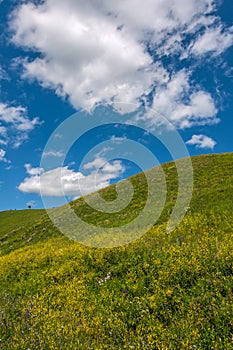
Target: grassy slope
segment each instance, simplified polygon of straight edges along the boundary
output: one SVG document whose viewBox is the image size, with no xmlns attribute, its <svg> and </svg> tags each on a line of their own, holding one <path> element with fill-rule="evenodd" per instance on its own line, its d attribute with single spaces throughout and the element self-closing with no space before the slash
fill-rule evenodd
<svg viewBox="0 0 233 350">
<path fill-rule="evenodd" d="M 56 230 L 43 212 L 27 211 L 27 226 L 25 226 L 25 212 L 0 213 L 1 226 L 0 235 L 0 245 L 2 253 L 0 260 L 1 282 L 0 305 L 0 349 L 110 349 L 195 349 L 232 349 L 233 324 L 232 319 L 233 277 L 232 273 L 233 251 L 232 235 L 233 223 L 233 154 L 193 157 L 195 180 L 193 196 L 189 212 L 176 230 L 168 236 L 165 229 L 168 214 L 175 202 L 177 190 L 177 178 L 174 166 L 170 163 L 163 166 L 167 175 L 168 191 L 166 206 L 157 225 L 141 238 L 127 246 L 103 250 L 85 247 L 64 237 Z M 131 179 L 135 186 L 135 193 L 132 203 L 120 219 L 123 223 L 137 214 L 144 205 L 146 189 L 145 180 L 141 174 Z M 85 220 L 107 226 L 118 226 L 119 217 L 90 212 L 82 199 L 71 204 Z M 105 199 L 110 200 L 115 197 L 114 186 L 100 192 Z M 9 222 L 7 218 L 9 214 L 18 216 Z M 17 229 L 12 222 L 17 220 Z"/>
<path fill-rule="evenodd" d="M 25 227 L 33 223 L 38 220 L 45 214 L 45 210 L 21 210 L 23 211 L 9 210 L 11 211 L 0 212 L 0 236 L 2 239 L 2 236 L 10 232 L 19 228 L 19 226 L 24 227 Z"/>
</svg>

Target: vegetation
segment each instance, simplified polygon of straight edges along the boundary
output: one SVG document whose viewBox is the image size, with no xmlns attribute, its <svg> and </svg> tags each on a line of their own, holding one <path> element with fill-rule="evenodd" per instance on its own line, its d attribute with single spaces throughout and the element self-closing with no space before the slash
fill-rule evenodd
<svg viewBox="0 0 233 350">
<path fill-rule="evenodd" d="M 1 228 L 0 233 L 1 254 L 0 261 L 0 349 L 94 349 L 150 349 L 157 350 L 204 349 L 232 349 L 233 331 L 232 315 L 233 311 L 233 242 L 232 238 L 233 226 L 233 154 L 198 156 L 192 159 L 194 170 L 194 188 L 193 197 L 187 214 L 180 225 L 170 234 L 166 234 L 166 223 L 177 196 L 177 177 L 174 164 L 170 163 L 164 165 L 168 189 L 166 204 L 163 212 L 158 222 L 147 234 L 127 245 L 109 249 L 92 248 L 73 241 L 60 234 L 50 221 L 44 211 L 33 211 L 0 213 Z M 106 217 L 103 213 L 91 212 L 82 198 L 70 204 L 86 221 L 107 227 L 118 226 L 120 219 L 123 223 L 138 214 L 145 202 L 146 184 L 143 174 L 139 174 L 131 179 L 135 189 L 134 197 L 127 211 L 127 215 L 114 215 Z M 115 198 L 114 185 L 99 192 L 104 198 L 110 201 Z M 10 223 L 6 215 L 11 215 Z"/>
</svg>

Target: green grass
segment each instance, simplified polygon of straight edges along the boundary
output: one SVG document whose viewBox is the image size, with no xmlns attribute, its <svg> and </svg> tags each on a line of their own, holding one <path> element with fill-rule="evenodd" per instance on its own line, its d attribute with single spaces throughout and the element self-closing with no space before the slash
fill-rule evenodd
<svg viewBox="0 0 233 350">
<path fill-rule="evenodd" d="M 45 210 L 33 210 L 13 210 L 2 212 L 0 212 L 0 254 L 4 254 L 8 253 L 13 250 L 17 249 L 23 246 L 30 244 L 31 240 L 33 243 L 49 238 L 49 234 L 47 234 L 46 224 L 47 222 L 49 227 L 49 220 Z"/>
<path fill-rule="evenodd" d="M 194 173 L 194 189 L 189 211 L 179 226 L 169 235 L 166 231 L 166 223 L 177 196 L 177 176 L 174 164 L 170 163 L 164 165 L 168 190 L 165 208 L 155 226 L 139 239 L 124 246 L 108 249 L 90 248 L 73 241 L 59 233 L 50 221 L 44 211 L 16 211 L 0 213 L 0 245 L 1 249 L 0 264 L 0 349 L 147 349 L 178 349 L 232 349 L 233 329 L 232 315 L 233 311 L 233 242 L 232 238 L 233 226 L 233 154 L 197 156 L 192 158 Z M 107 215 L 97 212 L 91 212 L 82 198 L 69 205 L 86 221 L 107 227 L 113 227 L 126 222 L 138 215 L 145 203 L 147 188 L 144 176 L 140 174 L 130 179 L 135 189 L 133 200 L 124 212 L 116 215 Z M 100 191 L 103 198 L 110 201 L 116 197 L 115 186 Z"/>
<path fill-rule="evenodd" d="M 17 230 L 20 228 L 23 228 L 32 224 L 36 221 L 43 217 L 45 214 L 45 210 L 40 209 L 42 210 L 11 210 L 3 212 L 0 212 L 0 238 L 1 238 L 6 234 L 12 231 Z"/>
</svg>

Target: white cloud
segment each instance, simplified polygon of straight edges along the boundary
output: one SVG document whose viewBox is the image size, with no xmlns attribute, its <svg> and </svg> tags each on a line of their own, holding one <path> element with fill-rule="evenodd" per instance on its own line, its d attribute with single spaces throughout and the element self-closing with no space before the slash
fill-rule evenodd
<svg viewBox="0 0 233 350">
<path fill-rule="evenodd" d="M 215 28 L 208 28 L 203 35 L 199 36 L 192 46 L 190 51 L 195 55 L 202 55 L 210 52 L 215 55 L 219 55 L 223 52 L 233 44 L 233 27 L 229 28 L 229 29 L 224 31 L 223 26 L 219 26 Z"/>
<path fill-rule="evenodd" d="M 0 145 L 6 146 L 7 145 L 7 141 L 3 139 L 0 139 Z"/>
<path fill-rule="evenodd" d="M 32 168 L 30 164 L 25 164 L 25 166 L 27 174 L 31 175 L 32 176 L 36 176 L 41 175 L 44 171 L 44 169 L 42 168 Z"/>
<path fill-rule="evenodd" d="M 5 157 L 6 152 L 2 149 L 0 149 L 0 162 L 3 162 L 1 161 L 6 162 L 7 161 Z"/>
<path fill-rule="evenodd" d="M 0 135 L 5 138 L 7 135 L 7 131 L 6 127 L 0 126 Z"/>
<path fill-rule="evenodd" d="M 7 145 L 7 131 L 6 127 L 2 126 L 0 126 L 0 145 Z"/>
<path fill-rule="evenodd" d="M 20 106 L 16 107 L 12 107 L 6 104 L 2 103 L 0 103 L 0 121 L 9 124 L 13 125 L 15 129 L 19 131 L 23 131 L 27 132 L 33 130 L 35 126 L 39 123 L 39 119 L 37 118 L 32 119 L 34 120 L 29 120 L 28 116 L 27 115 L 27 111 L 25 107 Z"/>
<path fill-rule="evenodd" d="M 56 3 L 52 0 L 48 0 L 42 5 L 38 7 L 31 4 L 23 4 L 17 13 L 13 25 L 16 31 L 14 42 L 18 44 L 38 50 L 44 53 L 44 57 L 24 62 L 25 71 L 24 76 L 29 77 L 34 77 L 40 81 L 43 86 L 54 88 L 59 95 L 68 95 L 72 104 L 77 108 L 81 106 L 90 110 L 95 104 L 103 100 L 110 101 L 113 97 L 117 100 L 136 103 L 139 97 L 149 92 L 154 81 L 163 79 L 164 71 L 160 64 L 152 64 L 152 59 L 149 54 L 145 52 L 144 46 L 139 44 L 130 34 L 117 30 L 117 22 L 105 14 L 109 7 L 98 6 L 92 1 L 83 2 L 69 1 L 65 3 Z"/>
<path fill-rule="evenodd" d="M 0 162 L 3 162 L 9 164 L 12 162 L 5 157 L 6 153 L 7 152 L 3 149 L 0 149 Z M 5 167 L 5 171 L 6 169 L 7 171 L 10 166 L 6 168 Z"/>
<path fill-rule="evenodd" d="M 27 203 L 27 207 L 30 208 L 36 207 L 37 203 L 36 205 L 36 201 L 32 200 L 28 202 Z"/>
<path fill-rule="evenodd" d="M 9 105 L 5 103 L 0 103 L 0 144 L 6 145 L 10 143 L 16 148 L 20 146 L 24 141 L 28 139 L 29 134 L 35 127 L 41 123 L 38 117 L 32 119 L 32 120 L 28 117 L 26 108 L 21 106 L 14 107 Z"/>
<path fill-rule="evenodd" d="M 99 155 L 97 156 L 96 156 L 94 160 L 83 165 L 83 169 L 86 170 L 98 169 L 105 163 L 105 159 Z"/>
<path fill-rule="evenodd" d="M 128 139 L 127 138 L 126 136 L 120 137 L 118 137 L 114 135 L 113 134 L 110 138 L 111 141 L 116 144 L 120 144 L 124 142 L 124 141 Z"/>
<path fill-rule="evenodd" d="M 28 164 L 25 165 L 27 172 L 30 176 L 25 179 L 19 186 L 18 189 L 23 192 L 40 194 L 41 193 L 45 196 L 55 196 L 57 197 L 65 195 L 69 197 L 76 198 L 83 194 L 87 194 L 108 186 L 112 180 L 121 176 L 125 169 L 121 162 L 121 161 L 116 160 L 110 163 L 105 161 L 105 159 L 98 156 L 91 162 L 85 165 L 85 169 L 91 170 L 90 174 L 86 175 L 80 172 L 76 172 L 70 169 L 66 166 L 53 169 L 49 171 L 44 171 L 44 169 L 38 168 L 33 168 Z"/>
<path fill-rule="evenodd" d="M 61 134 L 57 133 L 54 135 L 55 140 L 56 139 L 62 139 L 63 137 Z"/>
<path fill-rule="evenodd" d="M 9 80 L 9 77 L 7 73 L 4 68 L 0 65 L 0 80 Z"/>
<path fill-rule="evenodd" d="M 74 107 L 91 110 L 97 103 L 119 101 L 137 104 L 140 99 L 152 92 L 153 87 L 163 89 L 163 85 L 168 83 L 169 73 L 163 66 L 160 59 L 162 55 L 184 55 L 187 43 L 186 38 L 191 33 L 195 34 L 203 27 L 207 38 L 211 29 L 219 20 L 215 15 L 210 16 L 214 9 L 214 2 L 210 0 L 147 0 L 146 5 L 139 0 L 105 0 L 101 1 L 91 0 L 82 1 L 70 0 L 64 1 L 46 0 L 38 5 L 26 3 L 19 6 L 12 16 L 11 27 L 14 31 L 13 42 L 18 45 L 40 53 L 36 59 L 26 59 L 22 61 L 24 68 L 24 77 L 37 79 L 42 86 L 54 89 L 59 96 L 67 96 Z M 221 33 L 216 42 L 224 38 L 224 44 L 218 52 L 222 52 L 230 42 L 230 32 L 221 27 Z M 158 58 L 155 63 L 147 49 L 148 45 Z M 199 52 L 202 44 L 197 41 L 192 48 L 195 52 Z M 213 103 L 209 97 L 209 109 L 213 108 Z M 191 107 L 188 115 L 192 114 L 195 109 Z M 204 96 L 204 92 L 200 91 L 199 97 Z M 199 107 L 198 114 L 202 113 Z"/>
<path fill-rule="evenodd" d="M 200 148 L 205 149 L 203 148 L 208 148 L 213 150 L 216 144 L 217 144 L 216 141 L 209 137 L 205 135 L 193 135 L 191 139 L 186 142 L 186 144 L 196 146 L 196 148 Z"/>
<path fill-rule="evenodd" d="M 59 158 L 64 156 L 64 153 L 60 151 L 56 151 L 50 150 L 52 151 L 43 152 L 43 157 L 57 157 Z"/>
<path fill-rule="evenodd" d="M 187 71 L 183 70 L 171 76 L 169 82 L 165 85 L 156 89 L 153 101 L 153 109 L 168 119 L 175 126 L 182 129 L 197 125 L 213 124 L 219 121 L 216 117 L 217 111 L 214 101 L 209 93 L 202 90 L 197 90 L 191 86 L 190 81 L 189 74 Z"/>
</svg>

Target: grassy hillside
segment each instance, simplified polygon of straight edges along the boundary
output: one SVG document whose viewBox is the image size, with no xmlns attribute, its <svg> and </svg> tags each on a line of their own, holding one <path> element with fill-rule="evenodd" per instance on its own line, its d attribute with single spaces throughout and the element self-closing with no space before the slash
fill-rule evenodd
<svg viewBox="0 0 233 350">
<path fill-rule="evenodd" d="M 178 228 L 170 234 L 166 234 L 166 223 L 176 200 L 177 190 L 177 175 L 174 165 L 170 163 L 164 165 L 168 189 L 166 204 L 158 223 L 146 234 L 139 239 L 125 246 L 110 249 L 90 248 L 70 240 L 59 233 L 43 211 L 10 212 L 0 213 L 0 252 L 0 349 L 140 349 L 204 349 L 232 349 L 233 331 L 233 275 L 232 271 L 233 255 L 233 154 L 198 156 L 193 158 L 194 176 L 194 191 L 189 211 Z M 135 189 L 134 197 L 127 210 L 117 215 L 109 215 L 91 211 L 82 199 L 70 204 L 84 220 L 108 227 L 113 227 L 126 222 L 137 215 L 143 207 L 146 199 L 147 188 L 144 176 L 140 174 L 130 179 Z M 115 198 L 114 186 L 101 191 L 102 196 L 109 201 Z"/>
</svg>

